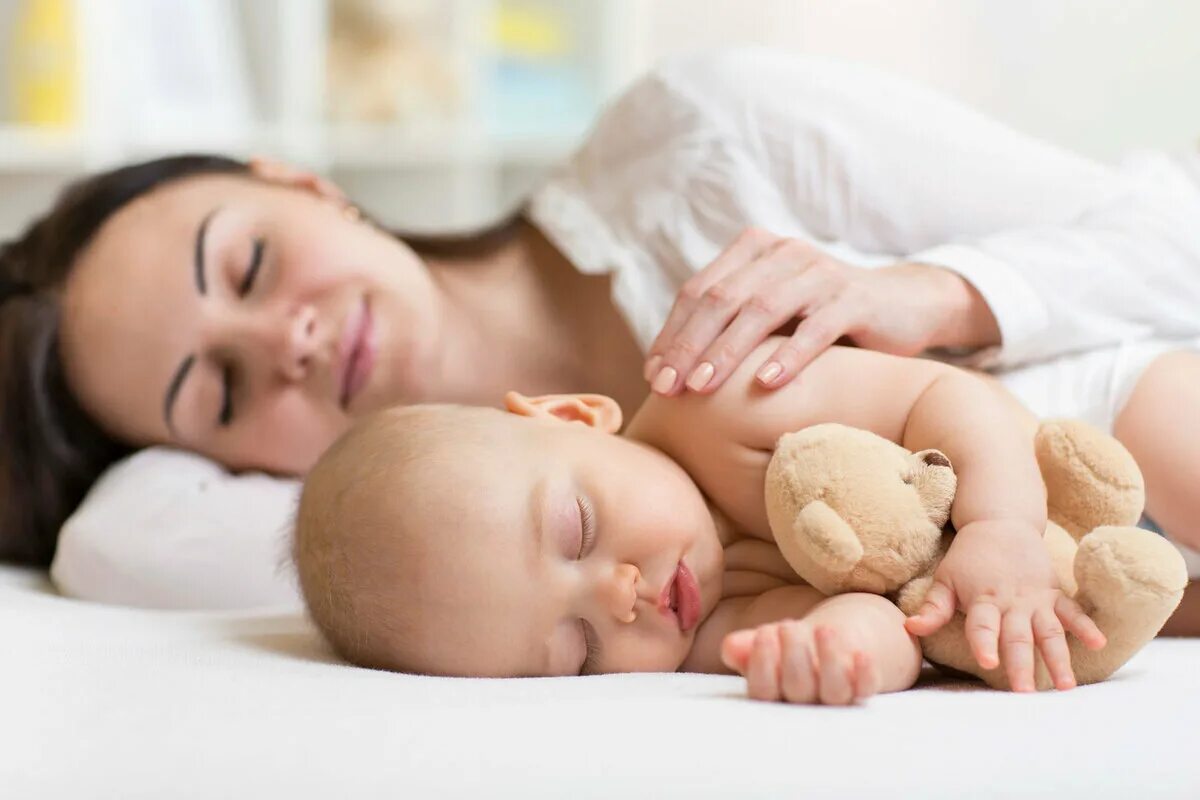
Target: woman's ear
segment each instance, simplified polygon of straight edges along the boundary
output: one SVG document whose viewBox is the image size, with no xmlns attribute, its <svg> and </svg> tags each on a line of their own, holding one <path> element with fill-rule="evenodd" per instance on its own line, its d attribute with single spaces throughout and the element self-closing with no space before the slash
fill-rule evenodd
<svg viewBox="0 0 1200 800">
<path fill-rule="evenodd" d="M 298 168 L 277 160 L 256 156 L 249 161 L 249 169 L 252 175 L 264 181 L 307 191 L 322 199 L 331 201 L 341 206 L 349 205 L 344 192 L 334 183 L 312 172 Z"/>
<path fill-rule="evenodd" d="M 606 433 L 615 433 L 620 430 L 622 422 L 622 412 L 616 401 L 607 396 L 595 394 L 558 394 L 529 397 L 511 390 L 505 396 L 505 407 L 511 413 L 534 418 L 551 419 L 567 422 L 579 422 Z"/>
</svg>

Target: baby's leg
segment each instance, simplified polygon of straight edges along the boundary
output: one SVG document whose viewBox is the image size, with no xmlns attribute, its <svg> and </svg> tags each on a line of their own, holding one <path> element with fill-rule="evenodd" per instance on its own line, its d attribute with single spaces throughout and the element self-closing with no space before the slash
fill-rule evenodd
<svg viewBox="0 0 1200 800">
<path fill-rule="evenodd" d="M 1200 341 L 1141 341 L 1059 358 L 999 374 L 999 381 L 1040 418 L 1071 418 L 1083 420 L 1116 437 L 1131 452 L 1144 474 L 1148 498 L 1147 514 L 1177 543 L 1200 545 L 1200 375 Z M 1192 581 L 1180 607 L 1164 629 L 1165 634 L 1200 636 L 1200 582 Z M 1192 576 L 1200 575 L 1200 560 L 1184 549 Z"/>
<path fill-rule="evenodd" d="M 1144 475 L 1147 492 L 1147 513 L 1174 542 L 1200 546 L 1200 340 L 1143 340 L 1056 359 L 999 373 L 998 380 L 1038 417 L 1080 419 L 1117 438 L 1131 452 Z"/>
<path fill-rule="evenodd" d="M 1141 374 L 1132 393 L 1114 422 L 1114 435 L 1132 454 L 1143 472 L 1146 488 L 1146 513 L 1172 540 L 1200 550 L 1200 352 L 1176 351 L 1158 356 Z"/>
</svg>

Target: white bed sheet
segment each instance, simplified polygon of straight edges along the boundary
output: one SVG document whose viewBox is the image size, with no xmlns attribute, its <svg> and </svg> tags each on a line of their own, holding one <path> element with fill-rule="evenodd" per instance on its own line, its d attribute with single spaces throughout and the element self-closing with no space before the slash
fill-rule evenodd
<svg viewBox="0 0 1200 800">
<path fill-rule="evenodd" d="M 289 612 L 199 612 L 153 611 L 90 605 L 56 595 L 42 574 L 0 566 L 0 796 L 15 798 L 123 798 L 528 797 L 912 797 L 1199 798 L 1200 641 L 1156 641 L 1109 683 L 1060 694 L 1015 696 L 938 681 L 852 709 L 792 707 L 747 702 L 740 679 L 719 676 L 647 675 L 500 681 L 426 678 L 369 671 L 338 664 L 305 620 Z"/>
</svg>

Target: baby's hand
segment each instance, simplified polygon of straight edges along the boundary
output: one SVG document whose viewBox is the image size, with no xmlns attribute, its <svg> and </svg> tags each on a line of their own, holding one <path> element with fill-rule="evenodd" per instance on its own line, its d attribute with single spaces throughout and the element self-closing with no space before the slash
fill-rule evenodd
<svg viewBox="0 0 1200 800">
<path fill-rule="evenodd" d="M 725 637 L 722 647 L 722 658 L 726 666 L 747 678 L 749 697 L 760 700 L 845 705 L 870 697 L 879 691 L 879 677 L 871 659 L 865 650 L 852 644 L 845 634 L 828 625 L 813 626 L 802 620 L 784 620 L 734 632 Z"/>
<path fill-rule="evenodd" d="M 934 580 L 918 613 L 905 621 L 909 633 L 927 637 L 945 625 L 959 608 L 965 613 L 965 633 L 975 659 L 986 670 L 1003 664 L 1013 691 L 1034 691 L 1035 649 L 1040 653 L 1057 690 L 1072 688 L 1075 684 L 1066 637 L 1068 631 L 1090 649 L 1103 648 L 1106 638 L 1081 608 L 1061 591 L 1041 534 L 1030 525 L 1003 521 L 976 522 L 961 528 L 934 575 Z"/>
</svg>

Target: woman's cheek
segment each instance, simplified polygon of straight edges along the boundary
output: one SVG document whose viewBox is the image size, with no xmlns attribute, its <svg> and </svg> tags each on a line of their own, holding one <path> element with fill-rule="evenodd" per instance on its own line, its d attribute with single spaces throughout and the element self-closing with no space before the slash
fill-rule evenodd
<svg viewBox="0 0 1200 800">
<path fill-rule="evenodd" d="M 317 412 L 309 403 L 298 398 L 290 398 L 263 405 L 258 422 L 248 422 L 244 429 L 246 433 L 236 445 L 244 468 L 253 468 L 291 475 L 303 475 L 314 465 L 321 455 L 348 426 L 349 422 L 343 417 Z"/>
</svg>

